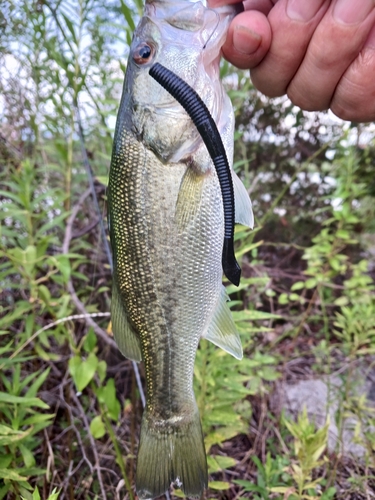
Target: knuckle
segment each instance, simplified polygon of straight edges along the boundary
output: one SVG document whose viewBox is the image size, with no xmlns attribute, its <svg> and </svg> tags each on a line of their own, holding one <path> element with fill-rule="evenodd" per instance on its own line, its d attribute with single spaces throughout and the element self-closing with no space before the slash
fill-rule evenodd
<svg viewBox="0 0 375 500">
<path fill-rule="evenodd" d="M 311 85 L 295 84 L 294 86 L 293 82 L 289 87 L 287 93 L 288 97 L 293 104 L 297 106 L 306 111 L 322 111 L 328 109 L 329 105 L 329 101 L 327 101 L 326 93 L 319 93 L 319 89 L 311 88 Z"/>
<path fill-rule="evenodd" d="M 375 50 L 364 49 L 349 67 L 341 79 L 336 89 L 331 105 L 331 109 L 336 115 L 345 120 L 366 122 L 375 120 L 375 80 L 374 76 L 375 70 Z"/>
</svg>

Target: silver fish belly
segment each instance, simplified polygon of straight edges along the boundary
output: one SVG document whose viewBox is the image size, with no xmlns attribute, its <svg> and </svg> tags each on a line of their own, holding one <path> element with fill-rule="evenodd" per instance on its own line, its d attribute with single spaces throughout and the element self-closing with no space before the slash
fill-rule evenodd
<svg viewBox="0 0 375 500">
<path fill-rule="evenodd" d="M 125 356 L 136 361 L 144 360 L 147 389 L 147 400 L 142 422 L 137 465 L 136 485 L 139 498 L 153 498 L 165 492 L 174 480 L 187 495 L 199 496 L 207 485 L 207 467 L 201 426 L 192 386 L 195 355 L 201 337 L 205 337 L 237 357 L 242 357 L 241 345 L 226 303 L 227 298 L 222 283 L 221 256 L 224 230 L 222 197 L 218 180 L 207 152 L 191 121 L 182 108 L 148 74 L 148 55 L 153 62 L 161 60 L 200 92 L 221 130 L 228 155 L 232 156 L 233 116 L 230 104 L 218 80 L 218 68 L 220 52 L 232 10 L 227 8 L 216 13 L 197 2 L 179 1 L 172 2 L 157 2 L 146 5 L 145 13 L 134 36 L 116 128 L 108 192 L 111 243 L 114 257 L 112 308 L 113 332 L 120 349 Z M 252 225 L 251 203 L 239 179 L 232 173 L 235 188 L 237 221 Z M 215 46 L 202 55 L 204 43 L 209 38 Z"/>
</svg>

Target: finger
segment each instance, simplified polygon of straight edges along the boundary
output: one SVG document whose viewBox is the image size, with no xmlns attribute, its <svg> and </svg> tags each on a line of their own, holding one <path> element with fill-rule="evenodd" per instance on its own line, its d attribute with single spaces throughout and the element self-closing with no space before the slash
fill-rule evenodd
<svg viewBox="0 0 375 500">
<path fill-rule="evenodd" d="M 268 15 L 270 11 L 278 0 L 244 0 L 243 5 L 244 3 L 244 10 L 256 10 L 265 14 L 266 15 Z"/>
<path fill-rule="evenodd" d="M 271 31 L 269 23 L 266 16 L 262 13 L 257 11 L 247 11 L 239 14 L 234 18 L 229 28 L 226 41 L 222 49 L 226 59 L 236 66 L 243 69 L 248 69 L 257 65 L 263 58 L 269 49 L 271 41 Z"/>
<path fill-rule="evenodd" d="M 207 2 L 208 6 L 213 8 L 218 7 L 224 5 L 234 4 L 238 3 L 242 3 L 241 1 L 237 0 L 207 0 Z"/>
<path fill-rule="evenodd" d="M 266 95 L 273 97 L 285 94 L 290 83 L 303 60 L 313 33 L 327 10 L 331 0 L 280 0 L 270 12 L 268 16 L 272 32 L 272 42 L 268 53 L 261 63 L 251 71 L 252 80 L 255 86 Z"/>
<path fill-rule="evenodd" d="M 303 61 L 292 81 L 288 88 L 288 95 L 293 103 L 307 110 L 321 110 L 329 108 L 336 88 L 347 69 L 355 60 L 363 47 L 369 35 L 371 28 L 375 21 L 375 5 L 373 0 L 363 0 L 357 3 L 350 0 L 335 0 L 320 23 L 314 33 Z"/>
<path fill-rule="evenodd" d="M 336 89 L 331 105 L 332 110 L 336 115 L 345 120 L 360 122 L 364 122 L 375 121 L 375 25 L 374 25 L 366 42 L 364 47 L 359 55 L 349 67 L 341 79 Z"/>
<path fill-rule="evenodd" d="M 225 5 L 234 4 L 239 4 L 243 2 L 244 10 L 256 10 L 261 12 L 267 15 L 274 4 L 278 0 L 245 0 L 242 2 L 238 0 L 208 0 L 207 3 L 209 7 L 213 8 Z"/>
<path fill-rule="evenodd" d="M 227 5 L 237 3 L 243 3 L 246 10 L 258 10 L 267 15 L 269 10 L 277 0 L 245 0 L 242 2 L 238 0 L 207 0 L 208 7 L 219 7 L 222 5 Z M 267 5 L 269 5 L 267 12 L 263 12 Z"/>
</svg>

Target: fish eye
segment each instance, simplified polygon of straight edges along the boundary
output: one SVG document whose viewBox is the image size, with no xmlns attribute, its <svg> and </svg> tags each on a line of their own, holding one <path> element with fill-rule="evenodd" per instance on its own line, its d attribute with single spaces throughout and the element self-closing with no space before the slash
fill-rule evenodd
<svg viewBox="0 0 375 500">
<path fill-rule="evenodd" d="M 141 65 L 144 64 L 148 63 L 151 58 L 152 58 L 154 51 L 153 47 L 149 44 L 145 42 L 143 42 L 137 46 L 133 54 L 133 59 L 136 63 Z"/>
</svg>

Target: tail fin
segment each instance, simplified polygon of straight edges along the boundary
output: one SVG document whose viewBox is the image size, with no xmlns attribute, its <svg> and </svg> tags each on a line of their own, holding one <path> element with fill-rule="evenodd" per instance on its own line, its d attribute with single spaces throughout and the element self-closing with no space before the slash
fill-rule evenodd
<svg viewBox="0 0 375 500">
<path fill-rule="evenodd" d="M 181 422 L 159 424 L 155 426 L 145 411 L 142 421 L 136 476 L 136 488 L 138 497 L 142 500 L 158 497 L 168 490 L 172 482 L 176 482 L 187 496 L 201 496 L 208 483 L 206 457 L 200 420 L 198 410 L 187 423 L 185 415 Z"/>
</svg>

